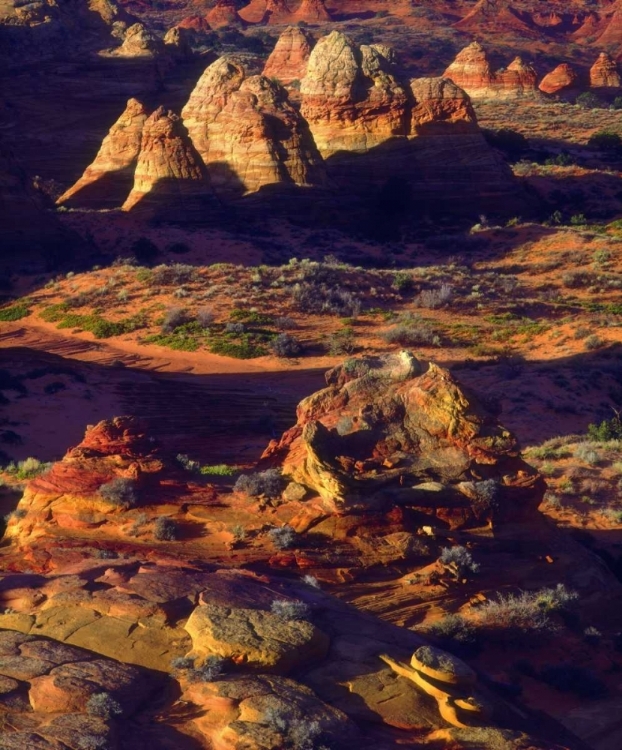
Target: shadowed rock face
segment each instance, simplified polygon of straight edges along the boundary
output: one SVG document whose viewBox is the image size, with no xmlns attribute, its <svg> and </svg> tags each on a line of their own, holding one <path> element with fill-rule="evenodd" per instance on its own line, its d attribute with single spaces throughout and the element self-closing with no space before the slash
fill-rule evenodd
<svg viewBox="0 0 622 750">
<path fill-rule="evenodd" d="M 112 208 L 120 205 L 126 198 L 131 188 L 142 140 L 143 130 L 148 114 L 143 104 L 135 99 L 130 99 L 125 110 L 109 131 L 94 161 L 85 171 L 82 177 L 58 199 L 57 204 L 73 207 Z"/>
<path fill-rule="evenodd" d="M 479 43 L 473 42 L 459 53 L 455 60 L 444 73 L 444 77 L 449 78 L 468 93 L 472 99 L 511 99 L 537 96 L 537 75 L 533 67 L 524 63 L 519 56 L 506 68 L 497 71 L 493 71 L 487 54 Z"/>
<path fill-rule="evenodd" d="M 280 459 L 285 474 L 320 495 L 333 512 L 361 509 L 374 510 L 395 502 L 436 508 L 449 517 L 454 513 L 465 522 L 467 518 L 492 521 L 533 514 L 541 501 L 545 487 L 542 478 L 520 458 L 517 440 L 454 381 L 448 372 L 434 365 L 420 362 L 407 352 L 382 358 L 362 360 L 336 368 L 327 374 L 328 387 L 301 402 L 297 414 L 297 425 L 271 446 L 265 455 Z"/>
<path fill-rule="evenodd" d="M 416 135 L 472 133 L 478 133 L 479 129 L 476 116 L 469 97 L 465 92 L 451 81 L 444 78 L 423 78 L 411 80 L 410 87 L 414 101 L 411 112 L 410 134 Z"/>
<path fill-rule="evenodd" d="M 262 74 L 269 78 L 275 78 L 283 84 L 288 84 L 295 80 L 301 80 L 306 74 L 309 59 L 314 42 L 308 33 L 298 27 L 288 27 L 281 35 L 272 53 L 266 63 Z"/>
<path fill-rule="evenodd" d="M 590 85 L 594 88 L 618 88 L 622 85 L 622 81 L 615 62 L 608 53 L 602 52 L 590 70 Z"/>
<path fill-rule="evenodd" d="M 562 63 L 544 77 L 539 85 L 539 89 L 546 94 L 555 94 L 565 92 L 571 90 L 577 86 L 579 82 L 579 76 L 572 66 L 567 63 Z"/>
<path fill-rule="evenodd" d="M 183 203 L 194 196 L 201 196 L 208 192 L 208 187 L 200 161 L 190 142 L 178 116 L 160 107 L 146 121 L 143 129 L 141 147 L 136 167 L 133 189 L 123 205 L 123 210 L 128 211 L 147 202 L 162 201 L 168 204 L 177 203 L 177 208 L 183 207 Z"/>
<path fill-rule="evenodd" d="M 205 71 L 182 113 L 186 127 L 194 144 L 209 172 L 216 189 L 226 192 L 253 192 L 265 185 L 278 183 L 302 185 L 319 184 L 323 182 L 323 167 L 306 124 L 289 102 L 285 91 L 278 85 L 264 76 L 246 77 L 246 72 L 241 63 L 233 58 L 224 57 L 217 61 Z"/>
</svg>

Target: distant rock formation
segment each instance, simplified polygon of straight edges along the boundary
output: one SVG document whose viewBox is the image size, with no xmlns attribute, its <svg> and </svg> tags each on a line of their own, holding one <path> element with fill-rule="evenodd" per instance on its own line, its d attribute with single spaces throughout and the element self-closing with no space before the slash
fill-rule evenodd
<svg viewBox="0 0 622 750">
<path fill-rule="evenodd" d="M 517 31 L 523 34 L 530 31 L 530 18 L 511 6 L 508 0 L 479 0 L 472 10 L 462 19 L 453 25 L 454 27 L 463 31 L 479 32 L 483 29 L 494 30 L 498 29 L 503 31 L 512 30 Z"/>
<path fill-rule="evenodd" d="M 210 173 L 215 189 L 240 193 L 256 191 L 265 185 L 279 183 L 302 185 L 321 184 L 324 180 L 322 163 L 306 124 L 288 100 L 286 92 L 278 85 L 264 76 L 247 77 L 244 67 L 236 58 L 223 57 L 207 68 L 181 113 L 193 142 Z"/>
<path fill-rule="evenodd" d="M 395 77 L 381 47 L 364 45 L 359 48 L 342 32 L 334 31 L 318 41 L 310 56 L 306 75 L 301 84 L 302 103 L 301 112 L 309 124 L 318 149 L 325 158 L 339 151 L 364 152 L 397 135 L 407 135 L 407 111 L 408 95 L 406 89 Z"/>
<path fill-rule="evenodd" d="M 121 57 L 144 58 L 152 58 L 161 55 L 164 51 L 164 44 L 156 35 L 146 29 L 144 25 L 140 23 L 136 23 L 128 28 L 124 38 L 123 44 L 118 48 L 113 51 L 113 55 Z"/>
<path fill-rule="evenodd" d="M 286 85 L 295 80 L 301 80 L 306 74 L 309 60 L 314 42 L 312 38 L 305 30 L 295 26 L 290 26 L 281 34 L 273 51 L 266 62 L 263 72 L 265 76 L 276 79 Z"/>
<path fill-rule="evenodd" d="M 600 47 L 611 47 L 618 50 L 622 41 L 622 3 L 618 0 L 614 3 L 612 15 L 609 18 L 607 24 L 602 33 L 598 37 L 594 43 Z"/>
<path fill-rule="evenodd" d="M 192 57 L 192 39 L 194 36 L 194 30 L 184 27 L 176 26 L 168 30 L 164 38 L 164 43 L 166 51 L 176 60 L 187 60 Z"/>
<path fill-rule="evenodd" d="M 142 134 L 141 147 L 136 166 L 133 189 L 122 207 L 126 211 L 152 204 L 156 202 L 172 210 L 183 208 L 185 203 L 194 197 L 205 196 L 208 191 L 205 174 L 199 159 L 190 142 L 178 116 L 160 106 L 145 122 Z"/>
<path fill-rule="evenodd" d="M 205 16 L 192 15 L 184 18 L 177 24 L 178 28 L 188 29 L 199 32 L 206 32 L 212 29 Z"/>
<path fill-rule="evenodd" d="M 332 20 L 332 16 L 326 7 L 325 0 L 303 0 L 294 14 L 293 18 L 297 22 L 303 21 L 307 23 L 325 23 Z"/>
<path fill-rule="evenodd" d="M 576 70 L 568 63 L 562 63 L 544 77 L 540 83 L 539 88 L 542 92 L 551 95 L 566 92 L 577 87 L 579 82 L 579 76 Z"/>
<path fill-rule="evenodd" d="M 444 78 L 422 78 L 411 80 L 410 87 L 413 97 L 413 103 L 410 120 L 410 136 L 431 135 L 455 135 L 461 133 L 478 133 L 479 129 L 476 116 L 469 97 L 465 92 L 451 81 Z"/>
<path fill-rule="evenodd" d="M 249 23 L 260 24 L 282 24 L 291 22 L 292 18 L 292 13 L 288 4 L 287 0 L 252 0 L 249 4 L 240 10 L 240 15 L 243 20 Z"/>
<path fill-rule="evenodd" d="M 605 52 L 601 52 L 598 58 L 590 70 L 590 86 L 594 88 L 618 88 L 622 85 L 622 81 L 615 62 L 609 54 Z"/>
<path fill-rule="evenodd" d="M 216 4 L 207 14 L 205 18 L 208 24 L 215 29 L 231 25 L 239 25 L 243 24 L 243 20 L 237 10 L 235 0 L 216 0 Z"/>
<path fill-rule="evenodd" d="M 508 67 L 494 72 L 487 54 L 483 47 L 477 42 L 473 42 L 460 52 L 453 63 L 447 68 L 444 75 L 466 91 L 472 99 L 506 99 L 530 97 L 537 97 L 537 74 L 533 67 L 527 64 L 518 56 Z"/>
<path fill-rule="evenodd" d="M 70 207 L 111 208 L 121 205 L 130 191 L 141 145 L 143 129 L 148 116 L 147 111 L 143 104 L 135 99 L 130 99 L 124 112 L 114 124 L 105 138 L 95 159 L 87 168 L 81 178 L 57 200 L 57 204 Z"/>
</svg>

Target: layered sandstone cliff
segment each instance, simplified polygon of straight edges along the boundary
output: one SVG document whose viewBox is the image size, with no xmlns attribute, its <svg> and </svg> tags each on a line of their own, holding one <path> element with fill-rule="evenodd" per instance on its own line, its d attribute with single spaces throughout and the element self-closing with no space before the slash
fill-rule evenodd
<svg viewBox="0 0 622 750">
<path fill-rule="evenodd" d="M 590 70 L 590 86 L 596 88 L 618 88 L 622 85 L 622 81 L 615 62 L 607 52 L 601 52 L 598 58 Z"/>
<path fill-rule="evenodd" d="M 108 132 L 94 161 L 87 168 L 81 178 L 58 199 L 57 204 L 72 207 L 112 208 L 120 205 L 126 198 L 131 188 L 142 140 L 143 129 L 148 116 L 147 111 L 143 104 L 135 99 L 130 99 L 125 110 Z"/>
<path fill-rule="evenodd" d="M 136 23 L 129 27 L 126 32 L 123 43 L 120 47 L 113 50 L 113 54 L 120 57 L 143 58 L 152 58 L 160 56 L 164 51 L 164 44 L 155 34 L 151 32 L 141 23 Z"/>
<path fill-rule="evenodd" d="M 408 94 L 406 88 L 396 78 L 383 48 L 374 45 L 357 47 L 352 40 L 340 32 L 335 31 L 320 39 L 312 52 L 308 62 L 307 73 L 301 84 L 302 103 L 301 114 L 308 122 L 320 153 L 326 158 L 339 151 L 365 152 L 395 136 L 406 136 L 408 131 Z"/>
<path fill-rule="evenodd" d="M 302 28 L 295 26 L 290 26 L 282 33 L 274 49 L 266 62 L 263 72 L 265 76 L 276 79 L 286 86 L 295 80 L 299 81 L 306 75 L 308 63 L 314 42 L 311 36 Z"/>
<path fill-rule="evenodd" d="M 179 117 L 160 106 L 145 122 L 143 130 L 140 150 L 135 171 L 133 189 L 122 207 L 126 211 L 156 203 L 172 210 L 183 208 L 185 204 L 193 198 L 206 195 L 208 188 L 204 172 L 198 156 L 191 145 Z"/>
<path fill-rule="evenodd" d="M 472 99 L 503 99 L 526 98 L 537 96 L 537 75 L 535 70 L 531 65 L 527 64 L 519 57 L 515 58 L 508 67 L 493 72 L 487 53 L 479 43 L 473 42 L 460 52 L 454 61 L 447 69 L 444 74 L 467 92 Z"/>
<path fill-rule="evenodd" d="M 568 63 L 562 63 L 544 77 L 540 83 L 539 88 L 542 92 L 550 95 L 567 92 L 575 88 L 579 85 L 579 75 L 575 69 Z"/>
<path fill-rule="evenodd" d="M 226 192 L 241 193 L 255 191 L 266 185 L 282 183 L 296 185 L 320 184 L 324 181 L 322 163 L 305 122 L 288 100 L 285 90 L 264 76 L 247 76 L 244 66 L 235 58 L 222 57 L 206 70 L 182 112 L 183 119 L 192 140 L 210 174 L 215 188 Z"/>
</svg>

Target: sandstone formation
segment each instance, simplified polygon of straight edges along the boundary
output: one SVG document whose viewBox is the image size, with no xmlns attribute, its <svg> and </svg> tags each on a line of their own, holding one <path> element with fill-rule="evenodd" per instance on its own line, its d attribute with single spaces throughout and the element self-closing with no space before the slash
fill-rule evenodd
<svg viewBox="0 0 622 750">
<path fill-rule="evenodd" d="M 292 21 L 292 14 L 288 4 L 287 0 L 251 0 L 250 4 L 240 10 L 240 15 L 243 20 L 249 23 L 258 24 L 283 24 Z"/>
<path fill-rule="evenodd" d="M 491 31 L 506 31 L 511 29 L 524 35 L 529 33 L 531 20 L 527 15 L 516 9 L 506 0 L 478 0 L 472 10 L 462 19 L 453 26 L 458 29 L 475 33 L 481 33 L 482 29 L 487 29 Z"/>
<path fill-rule="evenodd" d="M 144 25 L 140 23 L 136 23 L 128 28 L 125 34 L 123 44 L 112 52 L 115 56 L 133 58 L 153 58 L 162 54 L 164 50 L 164 46 L 161 40 L 154 34 L 146 29 Z"/>
<path fill-rule="evenodd" d="M 302 0 L 293 17 L 294 21 L 298 22 L 303 21 L 307 23 L 314 24 L 326 23 L 332 20 L 332 16 L 326 7 L 325 0 Z"/>
<path fill-rule="evenodd" d="M 144 123 L 141 145 L 135 172 L 133 189 L 123 205 L 123 210 L 129 211 L 147 203 L 164 202 L 168 210 L 181 208 L 192 198 L 204 196 L 207 191 L 207 185 L 200 160 L 189 141 L 178 116 L 160 106 Z"/>
<path fill-rule="evenodd" d="M 610 47 L 616 50 L 619 48 L 622 37 L 622 5 L 618 0 L 614 3 L 612 15 L 609 18 L 602 34 L 596 39 L 596 44 L 601 47 Z"/>
<path fill-rule="evenodd" d="M 532 97 L 537 95 L 537 75 L 532 66 L 524 63 L 519 56 L 506 68 L 493 72 L 487 53 L 479 43 L 473 42 L 459 53 L 454 62 L 447 68 L 444 75 L 466 91 L 472 99 L 508 99 Z"/>
<path fill-rule="evenodd" d="M 177 25 L 178 28 L 184 28 L 199 32 L 206 32 L 211 30 L 211 28 L 206 17 L 195 15 L 184 17 Z"/>
<path fill-rule="evenodd" d="M 323 180 L 323 167 L 306 124 L 288 100 L 286 92 L 277 84 L 264 76 L 247 76 L 243 66 L 236 58 L 223 57 L 207 68 L 182 112 L 184 123 L 195 146 L 208 170 L 214 186 L 217 190 L 236 193 L 253 192 L 265 185 L 282 183 L 300 185 L 322 184 Z"/>
<path fill-rule="evenodd" d="M 297 26 L 290 26 L 280 36 L 274 49 L 265 64 L 263 75 L 269 78 L 275 78 L 286 86 L 295 80 L 301 81 L 306 74 L 309 59 L 314 42 L 311 36 L 303 29 Z"/>
<path fill-rule="evenodd" d="M 568 63 L 562 63 L 544 77 L 540 83 L 539 88 L 542 92 L 551 95 L 566 92 L 577 87 L 579 82 L 579 76 L 575 69 Z"/>
<path fill-rule="evenodd" d="M 618 88 L 622 85 L 622 81 L 615 62 L 607 52 L 601 52 L 598 58 L 590 70 L 590 85 L 594 88 Z"/>
<path fill-rule="evenodd" d="M 85 207 L 112 208 L 120 205 L 126 198 L 132 186 L 134 173 L 140 151 L 143 131 L 148 114 L 143 104 L 135 99 L 130 99 L 125 110 L 109 131 L 94 161 L 87 168 L 81 178 L 58 199 L 57 204 L 72 207 Z"/>
<path fill-rule="evenodd" d="M 238 25 L 244 22 L 237 11 L 235 0 L 216 0 L 214 7 L 208 12 L 205 18 L 210 27 L 216 29 L 232 25 Z"/>
<path fill-rule="evenodd" d="M 358 152 L 368 151 L 395 136 L 407 134 L 408 95 L 404 86 L 398 81 L 381 49 L 373 45 L 364 45 L 359 48 L 342 32 L 334 31 L 327 36 L 320 39 L 311 54 L 306 75 L 301 84 L 302 103 L 301 114 L 307 120 L 320 153 L 326 158 L 339 151 Z"/>
<path fill-rule="evenodd" d="M 502 517 L 527 517 L 535 512 L 543 496 L 545 482 L 521 459 L 516 439 L 495 421 L 473 398 L 462 391 L 448 373 L 435 365 L 420 362 L 404 350 L 399 354 L 361 363 L 360 368 L 339 367 L 327 373 L 327 388 L 302 401 L 297 410 L 297 424 L 267 451 L 266 457 L 277 456 L 282 461 L 283 473 L 318 494 L 333 512 L 361 509 L 377 509 L 391 502 L 413 504 L 434 514 L 439 502 L 454 508 L 455 522 L 464 524 L 469 518 L 496 522 Z M 494 488 L 495 502 L 487 503 L 481 496 L 484 487 Z M 367 414 L 366 404 L 372 402 L 374 408 Z"/>
<path fill-rule="evenodd" d="M 182 61 L 192 58 L 192 39 L 194 35 L 194 30 L 179 25 L 168 30 L 164 38 L 164 43 L 166 51 L 171 54 L 174 59 Z"/>
<path fill-rule="evenodd" d="M 411 80 L 410 87 L 413 97 L 413 105 L 411 111 L 410 134 L 416 136 L 433 134 L 440 135 L 444 133 L 448 135 L 464 133 L 479 133 L 477 119 L 468 95 L 450 80 L 445 78 L 422 78 Z"/>
</svg>

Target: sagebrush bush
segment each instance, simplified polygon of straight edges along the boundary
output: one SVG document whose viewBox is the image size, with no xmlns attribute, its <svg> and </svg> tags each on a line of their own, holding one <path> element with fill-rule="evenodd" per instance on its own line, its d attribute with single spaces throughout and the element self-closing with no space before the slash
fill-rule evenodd
<svg viewBox="0 0 622 750">
<path fill-rule="evenodd" d="M 476 573 L 480 570 L 480 565 L 474 561 L 470 552 L 464 546 L 457 546 L 450 548 L 442 548 L 439 560 L 443 565 L 449 567 L 454 573 L 457 578 L 463 578 L 468 572 Z"/>
<path fill-rule="evenodd" d="M 190 682 L 213 682 L 223 675 L 226 661 L 224 658 L 214 655 L 207 657 L 203 664 L 197 667 L 190 669 L 188 673 L 188 678 Z"/>
<path fill-rule="evenodd" d="M 297 540 L 298 536 L 294 529 L 288 525 L 271 529 L 268 534 L 275 547 L 278 549 L 288 549 L 294 546 Z"/>
<path fill-rule="evenodd" d="M 452 614 L 446 616 L 422 629 L 425 633 L 430 635 L 440 646 L 456 650 L 474 648 L 477 642 L 477 634 L 473 624 L 461 615 Z"/>
<path fill-rule="evenodd" d="M 113 506 L 127 509 L 137 506 L 138 499 L 134 480 L 127 478 L 116 478 L 100 486 L 99 491 L 100 496 L 108 503 Z"/>
<path fill-rule="evenodd" d="M 185 324 L 188 320 L 186 311 L 184 308 L 176 307 L 172 307 L 166 311 L 161 328 L 162 333 L 169 334 L 173 332 L 177 328 Z"/>
<path fill-rule="evenodd" d="M 322 731 L 318 721 L 290 715 L 286 712 L 269 706 L 264 713 L 264 721 L 274 730 L 281 734 L 285 743 L 283 749 L 296 750 L 329 750 L 324 746 L 318 745 Z"/>
<path fill-rule="evenodd" d="M 196 318 L 201 327 L 205 328 L 209 328 L 215 321 L 215 314 L 210 310 L 205 308 L 198 311 Z"/>
<path fill-rule="evenodd" d="M 304 602 L 296 600 L 274 600 L 271 605 L 271 612 L 280 618 L 287 621 L 308 620 L 311 612 L 310 607 Z"/>
<path fill-rule="evenodd" d="M 151 277 L 152 285 L 158 286 L 179 285 L 194 281 L 197 277 L 197 271 L 194 266 L 180 263 L 176 263 L 169 265 L 160 265 L 154 268 Z"/>
<path fill-rule="evenodd" d="M 300 355 L 303 349 L 301 344 L 297 338 L 287 333 L 282 333 L 270 342 L 270 348 L 276 356 L 286 358 L 296 357 Z"/>
<path fill-rule="evenodd" d="M 430 324 L 417 316 L 403 316 L 401 320 L 394 326 L 383 333 L 382 338 L 389 344 L 399 344 L 403 346 L 426 345 L 440 346 L 441 342 L 440 338 Z"/>
<path fill-rule="evenodd" d="M 86 710 L 88 714 L 104 719 L 109 719 L 116 715 L 123 714 L 123 709 L 120 703 L 116 700 L 107 692 L 101 692 L 91 695 L 86 704 Z"/>
<path fill-rule="evenodd" d="M 600 459 L 598 452 L 588 443 L 581 443 L 574 449 L 574 457 L 586 463 L 591 466 L 598 464 Z"/>
<path fill-rule="evenodd" d="M 254 497 L 264 495 L 268 497 L 276 497 L 281 494 L 283 482 L 280 472 L 276 469 L 269 469 L 262 472 L 246 475 L 241 475 L 234 484 L 234 491 L 244 493 Z"/>
<path fill-rule="evenodd" d="M 439 288 L 430 290 L 423 290 L 415 300 L 415 306 L 431 309 L 436 309 L 441 307 L 449 302 L 453 295 L 453 289 L 451 285 L 444 283 Z"/>
<path fill-rule="evenodd" d="M 173 541 L 178 539 L 179 535 L 179 526 L 177 522 L 172 519 L 164 517 L 160 517 L 156 521 L 154 529 L 154 535 L 157 540 L 162 541 Z"/>
</svg>

